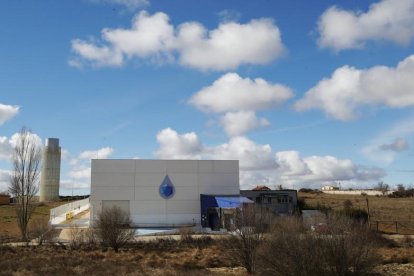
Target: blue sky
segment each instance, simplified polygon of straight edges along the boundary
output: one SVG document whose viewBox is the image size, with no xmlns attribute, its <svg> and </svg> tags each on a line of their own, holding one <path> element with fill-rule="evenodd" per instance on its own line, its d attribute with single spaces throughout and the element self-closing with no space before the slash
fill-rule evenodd
<svg viewBox="0 0 414 276">
<path fill-rule="evenodd" d="M 6 189 L 10 165 L 9 160 L 15 134 L 23 126 L 29 127 L 39 138 L 58 137 L 63 148 L 61 193 L 70 194 L 73 186 L 76 193 L 87 193 L 90 181 L 90 158 L 240 159 L 240 184 L 245 188 L 264 184 L 273 188 L 280 184 L 287 188 L 313 187 L 340 182 L 343 187 L 369 187 L 382 180 L 393 186 L 397 184 L 413 185 L 414 99 L 414 0 L 352 1 L 235 1 L 80 0 L 76 1 L 2 1 L 0 12 L 0 136 L 0 190 Z"/>
</svg>

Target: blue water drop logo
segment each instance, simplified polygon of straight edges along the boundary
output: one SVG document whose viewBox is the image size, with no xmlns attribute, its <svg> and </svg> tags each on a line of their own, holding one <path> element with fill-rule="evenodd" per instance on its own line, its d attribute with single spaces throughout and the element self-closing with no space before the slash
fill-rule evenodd
<svg viewBox="0 0 414 276">
<path fill-rule="evenodd" d="M 162 198 L 163 197 L 164 199 L 168 199 L 170 198 L 174 195 L 175 191 L 175 188 L 168 175 L 166 175 L 164 179 L 159 188 L 159 192 Z"/>
</svg>

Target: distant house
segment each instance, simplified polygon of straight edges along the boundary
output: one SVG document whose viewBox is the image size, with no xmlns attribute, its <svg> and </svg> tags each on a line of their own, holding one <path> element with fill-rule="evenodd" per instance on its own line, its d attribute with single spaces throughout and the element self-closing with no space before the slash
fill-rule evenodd
<svg viewBox="0 0 414 276">
<path fill-rule="evenodd" d="M 241 195 L 250 199 L 255 202 L 258 207 L 264 208 L 276 214 L 292 214 L 296 210 L 297 202 L 297 190 L 290 190 L 286 189 L 282 190 L 272 190 L 265 186 L 258 186 L 251 190 L 241 190 L 240 193 Z"/>
<path fill-rule="evenodd" d="M 10 196 L 6 194 L 0 194 L 0 205 L 6 205 L 10 204 Z"/>
<path fill-rule="evenodd" d="M 322 186 L 321 190 L 324 191 L 328 191 L 339 190 L 339 187 L 334 186 L 330 185 L 324 185 L 326 186 Z"/>
</svg>

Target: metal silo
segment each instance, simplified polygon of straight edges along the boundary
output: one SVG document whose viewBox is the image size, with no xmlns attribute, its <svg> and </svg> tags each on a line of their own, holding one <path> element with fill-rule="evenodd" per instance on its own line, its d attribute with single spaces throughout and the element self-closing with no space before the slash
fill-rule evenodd
<svg viewBox="0 0 414 276">
<path fill-rule="evenodd" d="M 60 170 L 61 156 L 61 149 L 59 145 L 59 139 L 55 138 L 47 138 L 45 146 L 43 150 L 42 167 L 41 179 L 40 186 L 40 202 L 54 201 L 59 199 Z"/>
</svg>

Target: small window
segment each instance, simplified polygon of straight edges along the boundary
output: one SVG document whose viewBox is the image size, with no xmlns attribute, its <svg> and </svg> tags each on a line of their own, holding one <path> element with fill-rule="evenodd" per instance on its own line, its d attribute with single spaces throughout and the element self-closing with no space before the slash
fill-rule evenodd
<svg viewBox="0 0 414 276">
<path fill-rule="evenodd" d="M 271 198 L 269 198 L 271 197 L 267 198 L 267 203 L 270 204 L 271 204 Z"/>
<path fill-rule="evenodd" d="M 260 204 L 261 202 L 261 197 L 256 197 L 256 203 Z"/>
</svg>

